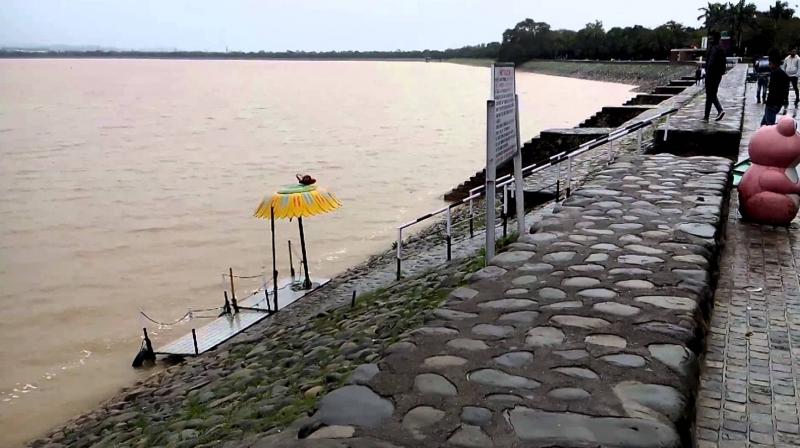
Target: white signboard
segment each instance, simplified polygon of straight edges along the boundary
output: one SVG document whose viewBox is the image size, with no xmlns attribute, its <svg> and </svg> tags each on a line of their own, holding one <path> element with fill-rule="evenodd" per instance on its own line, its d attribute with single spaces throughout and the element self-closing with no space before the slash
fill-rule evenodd
<svg viewBox="0 0 800 448">
<path fill-rule="evenodd" d="M 492 68 L 492 98 L 495 107 L 494 152 L 494 164 L 497 166 L 513 158 L 517 150 L 516 102 L 515 81 L 515 69 L 513 64 L 495 64 Z"/>
<path fill-rule="evenodd" d="M 495 203 L 496 181 L 496 167 L 513 158 L 514 162 L 514 193 L 519 235 L 525 233 L 525 221 L 524 196 L 522 184 L 522 159 L 520 149 L 518 107 L 515 86 L 515 69 L 513 64 L 492 64 L 491 98 L 487 104 L 487 159 L 485 179 L 486 205 L 486 240 L 485 251 L 487 264 L 495 254 Z M 503 209 L 508 210 L 508 204 L 504 203 Z"/>
</svg>

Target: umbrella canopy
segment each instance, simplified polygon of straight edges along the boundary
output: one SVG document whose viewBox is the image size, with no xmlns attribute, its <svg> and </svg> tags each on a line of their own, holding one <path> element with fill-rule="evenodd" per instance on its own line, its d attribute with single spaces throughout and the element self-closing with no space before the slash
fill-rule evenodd
<svg viewBox="0 0 800 448">
<path fill-rule="evenodd" d="M 271 220 L 273 273 L 275 309 L 277 310 L 278 303 L 277 296 L 277 280 L 278 274 L 276 266 L 275 243 L 275 229 L 274 222 L 275 218 L 283 219 L 297 218 L 299 229 L 305 278 L 302 283 L 302 289 L 312 289 L 312 283 L 309 276 L 303 224 L 303 217 L 313 216 L 333 211 L 341 207 L 341 203 L 330 193 L 321 190 L 312 183 L 317 181 L 307 175 L 302 177 L 297 175 L 299 183 L 285 187 L 270 197 L 265 197 L 261 202 L 254 213 L 254 217 Z"/>
<path fill-rule="evenodd" d="M 332 194 L 319 189 L 314 185 L 297 184 L 285 187 L 270 197 L 265 197 L 256 209 L 254 216 L 264 219 L 270 219 L 272 209 L 275 218 L 281 219 L 307 217 L 330 212 L 341 207 L 339 200 Z"/>
</svg>

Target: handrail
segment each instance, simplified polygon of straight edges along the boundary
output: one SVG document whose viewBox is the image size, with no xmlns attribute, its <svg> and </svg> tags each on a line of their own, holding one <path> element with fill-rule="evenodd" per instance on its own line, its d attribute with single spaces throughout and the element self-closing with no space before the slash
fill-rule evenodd
<svg viewBox="0 0 800 448">
<path fill-rule="evenodd" d="M 569 196 L 571 190 L 572 164 L 572 159 L 586 152 L 604 145 L 609 144 L 608 157 L 610 163 L 614 159 L 613 142 L 638 130 L 637 142 L 640 151 L 642 144 L 642 129 L 666 116 L 666 123 L 664 131 L 664 140 L 666 140 L 669 132 L 669 119 L 671 114 L 677 112 L 679 108 L 674 107 L 647 118 L 614 130 L 604 136 L 582 143 L 571 151 L 563 151 L 544 159 L 522 168 L 522 177 L 524 178 L 537 173 L 555 165 L 559 170 L 556 183 L 556 193 L 558 199 L 560 183 L 560 163 L 568 162 L 566 195 Z M 402 246 L 403 230 L 446 212 L 446 226 L 447 260 L 451 260 L 452 230 L 452 208 L 462 205 L 468 204 L 470 208 L 470 237 L 474 236 L 473 211 L 473 201 L 485 195 L 485 185 L 480 185 L 469 190 L 469 195 L 465 198 L 412 220 L 397 227 L 398 237 L 396 244 L 396 261 L 397 269 L 396 276 L 398 280 L 401 278 Z M 509 173 L 497 179 L 495 190 L 495 195 L 498 189 L 507 187 L 515 182 L 514 176 Z"/>
</svg>

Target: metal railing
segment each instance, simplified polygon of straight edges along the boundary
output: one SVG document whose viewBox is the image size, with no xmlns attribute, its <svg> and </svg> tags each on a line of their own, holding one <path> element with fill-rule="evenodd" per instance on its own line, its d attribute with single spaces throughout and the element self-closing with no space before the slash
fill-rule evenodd
<svg viewBox="0 0 800 448">
<path fill-rule="evenodd" d="M 567 162 L 565 198 L 571 195 L 572 175 L 572 159 L 589 151 L 608 144 L 607 154 L 608 162 L 612 162 L 615 156 L 613 142 L 637 131 L 637 139 L 638 151 L 642 151 L 642 132 L 645 127 L 655 125 L 656 121 L 666 117 L 663 140 L 667 141 L 670 115 L 678 111 L 678 108 L 672 108 L 624 127 L 616 129 L 605 136 L 586 142 L 569 151 L 563 151 L 523 168 L 522 173 L 522 178 L 528 177 L 551 167 L 556 167 L 556 201 L 560 200 L 561 163 Z M 449 262 L 452 258 L 453 228 L 452 209 L 467 204 L 469 208 L 469 238 L 475 237 L 474 224 L 475 217 L 482 215 L 474 213 L 474 201 L 485 195 L 485 184 L 469 190 L 468 197 L 419 217 L 412 221 L 407 222 L 397 227 L 396 256 L 396 279 L 402 279 L 402 254 L 403 230 L 445 213 L 445 229 L 446 257 Z M 501 217 L 505 236 L 505 226 L 508 215 L 508 191 L 514 192 L 514 184 L 515 180 L 513 174 L 507 174 L 497 179 L 495 194 L 502 188 L 502 210 Z"/>
</svg>

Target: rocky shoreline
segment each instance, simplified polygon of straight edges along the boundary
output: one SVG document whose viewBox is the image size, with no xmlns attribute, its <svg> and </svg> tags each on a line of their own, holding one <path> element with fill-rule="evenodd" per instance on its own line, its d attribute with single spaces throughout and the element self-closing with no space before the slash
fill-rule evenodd
<svg viewBox="0 0 800 448">
<path fill-rule="evenodd" d="M 648 92 L 657 86 L 666 85 L 673 79 L 678 79 L 683 76 L 694 75 L 694 67 L 686 65 L 675 65 L 663 63 L 625 63 L 615 62 L 535 60 L 523 63 L 516 68 L 521 71 L 557 76 L 568 77 L 590 80 L 631 84 L 637 85 L 636 92 Z M 446 61 L 463 65 L 488 67 L 494 61 L 487 59 L 454 59 Z"/>
</svg>

